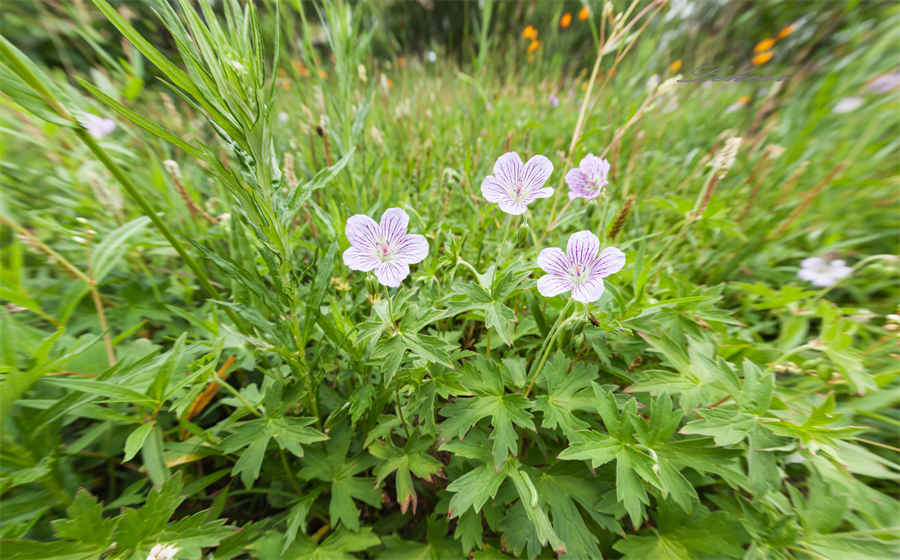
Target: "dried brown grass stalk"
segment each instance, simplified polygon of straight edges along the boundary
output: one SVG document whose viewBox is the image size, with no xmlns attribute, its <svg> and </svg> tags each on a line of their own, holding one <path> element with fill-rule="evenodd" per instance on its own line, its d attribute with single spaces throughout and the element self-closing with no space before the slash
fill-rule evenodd
<svg viewBox="0 0 900 560">
<path fill-rule="evenodd" d="M 766 239 L 771 239 L 778 236 L 786 230 L 806 209 L 821 193 L 828 184 L 845 168 L 849 165 L 849 161 L 840 161 L 835 167 L 818 185 L 808 192 L 803 200 L 794 210 L 789 216 L 778 228 L 768 235 Z"/>
</svg>

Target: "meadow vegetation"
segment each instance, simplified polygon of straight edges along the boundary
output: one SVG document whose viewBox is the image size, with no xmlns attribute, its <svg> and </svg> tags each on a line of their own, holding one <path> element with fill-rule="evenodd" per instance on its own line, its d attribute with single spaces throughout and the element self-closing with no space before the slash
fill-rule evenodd
<svg viewBox="0 0 900 560">
<path fill-rule="evenodd" d="M 133 8 L 92 0 L 64 20 L 81 31 L 46 36 L 46 50 L 26 47 L 25 26 L 8 14 L 10 37 L 0 37 L 0 383 L 0 551 L 6 560 L 44 559 L 566 558 L 571 559 L 892 559 L 898 558 L 900 350 L 899 12 L 896 5 L 779 6 L 777 2 L 490 2 L 432 6 L 428 28 L 402 18 L 433 3 L 157 0 Z"/>
</svg>

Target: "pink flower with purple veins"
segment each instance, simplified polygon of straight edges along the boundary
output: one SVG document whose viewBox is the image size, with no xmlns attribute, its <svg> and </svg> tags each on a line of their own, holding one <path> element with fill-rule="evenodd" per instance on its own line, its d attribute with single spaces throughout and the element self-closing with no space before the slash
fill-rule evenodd
<svg viewBox="0 0 900 560">
<path fill-rule="evenodd" d="M 344 264 L 353 270 L 364 271 L 373 271 L 379 282 L 388 287 L 398 287 L 410 272 L 409 265 L 421 262 L 428 254 L 428 243 L 423 235 L 407 233 L 409 218 L 406 212 L 399 208 L 389 208 L 384 213 L 379 224 L 368 216 L 359 214 L 351 216 L 347 221 L 345 233 L 352 246 L 343 253 Z"/>
<path fill-rule="evenodd" d="M 581 161 L 578 168 L 574 168 L 566 174 L 565 180 L 570 189 L 569 194 L 569 199 L 581 198 L 592 199 L 597 197 L 608 182 L 607 178 L 610 168 L 610 163 L 606 160 L 588 153 Z"/>
<path fill-rule="evenodd" d="M 534 155 L 524 166 L 517 152 L 509 152 L 499 157 L 493 168 L 493 174 L 486 177 L 482 182 L 481 191 L 485 199 L 498 205 L 503 212 L 513 215 L 519 215 L 524 213 L 530 203 L 537 199 L 550 197 L 553 193 L 553 188 L 542 188 L 553 171 L 553 165 L 548 158 L 542 155 Z"/>
<path fill-rule="evenodd" d="M 573 234 L 568 240 L 566 253 L 558 248 L 546 248 L 540 252 L 537 263 L 547 274 L 538 279 L 537 284 L 538 291 L 545 297 L 552 297 L 570 291 L 572 299 L 585 303 L 596 301 L 601 297 L 605 289 L 603 279 L 621 270 L 625 266 L 626 255 L 616 247 L 609 247 L 600 252 L 600 241 L 592 232 L 585 230 Z"/>
</svg>

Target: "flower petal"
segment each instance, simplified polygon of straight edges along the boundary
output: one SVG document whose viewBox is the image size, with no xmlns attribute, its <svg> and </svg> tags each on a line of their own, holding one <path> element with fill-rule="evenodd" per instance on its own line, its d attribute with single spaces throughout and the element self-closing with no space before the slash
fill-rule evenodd
<svg viewBox="0 0 900 560">
<path fill-rule="evenodd" d="M 539 189 L 530 194 L 529 201 L 533 201 L 534 199 L 547 198 L 551 197 L 554 191 L 553 188 L 546 187 L 546 188 Z"/>
<path fill-rule="evenodd" d="M 371 252 L 367 252 L 352 246 L 343 252 L 343 262 L 349 269 L 360 271 L 369 271 L 374 269 L 380 263 Z"/>
<path fill-rule="evenodd" d="M 521 215 L 527 211 L 527 203 L 523 201 L 517 202 L 507 198 L 498 201 L 498 206 L 502 211 L 511 215 Z"/>
<path fill-rule="evenodd" d="M 396 287 L 400 285 L 405 278 L 409 275 L 410 271 L 408 264 L 398 261 L 392 261 L 394 262 L 380 263 L 373 269 L 379 282 L 383 285 L 389 287 Z"/>
<path fill-rule="evenodd" d="M 585 190 L 589 190 L 589 186 L 587 181 L 587 177 L 581 169 L 577 168 L 570 169 L 565 176 L 565 181 L 571 190 L 576 192 L 578 196 L 584 196 L 582 194 Z"/>
<path fill-rule="evenodd" d="M 409 218 L 406 212 L 399 208 L 388 208 L 382 216 L 380 226 L 380 232 L 384 239 L 389 243 L 396 243 L 401 241 L 406 234 Z"/>
<path fill-rule="evenodd" d="M 605 290 L 604 281 L 600 278 L 592 278 L 585 283 L 577 286 L 572 291 L 572 299 L 584 303 L 592 302 L 598 300 L 603 294 Z"/>
<path fill-rule="evenodd" d="M 518 182 L 523 166 L 520 156 L 515 152 L 508 152 L 499 157 L 495 163 L 493 169 L 493 174 L 499 182 L 503 185 L 511 186 Z"/>
<path fill-rule="evenodd" d="M 504 199 L 508 199 L 509 197 L 507 188 L 494 176 L 488 176 L 483 181 L 481 185 L 481 190 L 482 194 L 486 200 L 493 203 L 497 203 Z"/>
<path fill-rule="evenodd" d="M 813 268 L 817 268 L 824 264 L 823 259 L 819 257 L 809 257 L 801 261 L 801 267 L 805 269 Z"/>
<path fill-rule="evenodd" d="M 572 284 L 566 277 L 555 274 L 547 274 L 537 280 L 537 287 L 540 294 L 545 297 L 552 297 L 566 292 L 572 289 Z"/>
<path fill-rule="evenodd" d="M 600 246 L 600 242 L 596 235 L 587 230 L 577 232 L 570 237 L 567 244 L 567 255 L 570 262 L 574 264 L 586 265 L 594 261 Z"/>
<path fill-rule="evenodd" d="M 626 257 L 625 253 L 615 247 L 609 247 L 600 252 L 594 264 L 593 273 L 602 278 L 609 276 L 621 270 L 624 266 L 626 261 Z"/>
<path fill-rule="evenodd" d="M 536 190 L 543 186 L 549 178 L 553 170 L 553 164 L 548 158 L 542 155 L 535 155 L 526 163 L 522 172 L 521 180 L 524 187 L 532 190 Z"/>
<path fill-rule="evenodd" d="M 604 180 L 610 169 L 610 163 L 605 159 L 592 155 L 594 154 L 589 154 L 580 161 L 579 167 L 588 175 L 594 175 L 603 177 Z"/>
<path fill-rule="evenodd" d="M 570 264 L 566 255 L 561 249 L 554 247 L 544 249 L 539 253 L 537 261 L 538 266 L 547 273 L 563 275 L 567 274 Z"/>
<path fill-rule="evenodd" d="M 427 241 L 423 235 L 417 234 L 409 234 L 403 239 L 397 247 L 396 252 L 397 259 L 408 264 L 414 264 L 422 261 L 427 257 L 429 250 Z"/>
<path fill-rule="evenodd" d="M 361 214 L 357 214 L 350 217 L 347 221 L 345 231 L 347 237 L 351 244 L 359 248 L 363 249 L 375 247 L 379 233 L 379 227 L 377 223 L 368 216 Z"/>
</svg>

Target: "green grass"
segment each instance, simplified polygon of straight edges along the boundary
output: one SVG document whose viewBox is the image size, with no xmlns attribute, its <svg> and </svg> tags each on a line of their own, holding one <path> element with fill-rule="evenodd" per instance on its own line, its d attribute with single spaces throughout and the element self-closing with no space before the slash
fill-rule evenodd
<svg viewBox="0 0 900 560">
<path fill-rule="evenodd" d="M 869 92 L 867 82 L 888 71 L 898 38 L 898 12 L 846 10 L 837 28 L 823 15 L 778 43 L 774 61 L 754 69 L 747 19 L 718 15 L 721 31 L 704 38 L 642 3 L 629 12 L 655 16 L 617 63 L 619 49 L 605 53 L 592 82 L 596 43 L 611 36 L 599 6 L 573 37 L 545 23 L 532 61 L 520 35 L 480 32 L 492 4 L 470 5 L 472 57 L 459 64 L 448 56 L 431 63 L 415 50 L 389 61 L 372 55 L 386 42 L 374 5 L 284 3 L 279 13 L 234 2 L 199 14 L 182 2 L 159 10 L 176 50 L 144 38 L 102 0 L 89 11 L 107 16 L 132 45 L 91 74 L 65 76 L 4 41 L 0 69 L 0 181 L 0 419 L 2 429 L 0 548 L 6 558 L 145 558 L 158 542 L 181 548 L 176 558 L 440 558 L 551 557 L 565 549 L 565 558 L 895 558 L 898 552 L 898 278 L 898 93 Z M 430 252 L 397 289 L 343 266 L 346 220 L 356 213 L 378 218 L 392 206 L 410 214 L 409 232 L 425 234 Z M 537 254 L 586 229 L 626 253 L 626 268 L 607 279 L 604 296 L 589 306 L 537 293 Z M 536 201 L 523 216 L 508 216 L 482 198 L 480 184 L 506 151 L 551 158 L 553 197 Z M 668 80 L 676 58 L 685 76 L 706 63 L 788 80 L 674 84 L 670 94 L 647 106 L 651 74 Z M 605 153 L 612 165 L 609 185 L 597 200 L 568 202 L 564 173 L 588 153 Z M 817 287 L 796 277 L 803 258 L 841 257 L 854 271 L 833 287 Z M 117 119 L 117 129 L 97 140 L 79 125 L 85 112 Z M 734 136 L 742 139 L 734 165 L 720 173 L 708 165 Z M 558 21 L 560 7 L 541 4 L 521 22 Z M 832 107 L 848 96 L 862 96 L 862 107 L 841 115 Z M 509 27 L 510 7 L 502 2 L 490 21 Z"/>
</svg>

